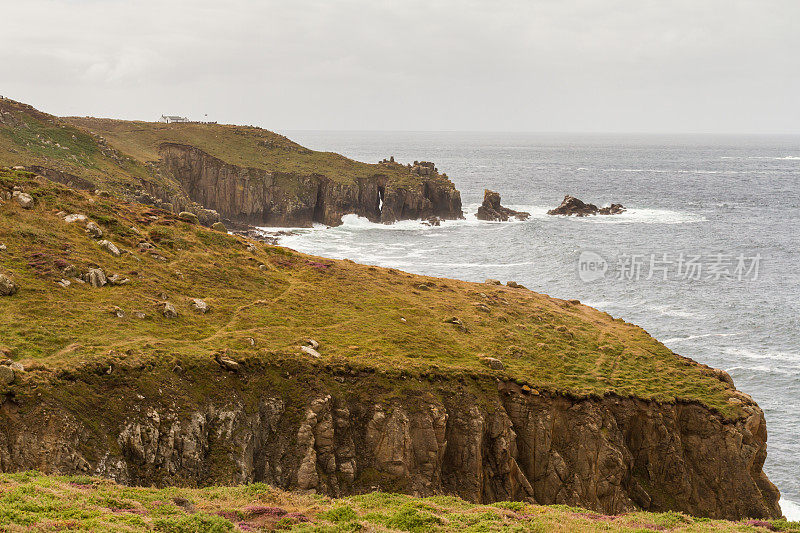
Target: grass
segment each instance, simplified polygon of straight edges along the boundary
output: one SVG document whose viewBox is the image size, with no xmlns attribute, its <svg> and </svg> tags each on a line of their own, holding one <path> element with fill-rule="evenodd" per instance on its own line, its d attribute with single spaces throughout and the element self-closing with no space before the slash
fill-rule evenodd
<svg viewBox="0 0 800 533">
<path fill-rule="evenodd" d="M 204 373 L 214 354 L 227 348 L 231 356 L 254 367 L 297 367 L 299 372 L 318 373 L 320 369 L 353 368 L 394 380 L 398 375 L 418 379 L 477 377 L 492 383 L 496 379 L 516 382 L 537 391 L 593 398 L 609 394 L 666 402 L 698 402 L 732 419 L 744 414 L 731 398 L 736 394 L 702 367 L 670 351 L 640 328 L 589 307 L 521 289 L 413 275 L 405 272 L 313 257 L 282 248 L 248 241 L 183 222 L 170 213 L 73 190 L 25 172 L 0 171 L 0 191 L 19 185 L 37 199 L 34 210 L 23 210 L 12 200 L 0 207 L 0 242 L 8 247 L 0 256 L 0 270 L 20 284 L 18 294 L 0 299 L 1 352 L 29 368 L 7 391 L 21 397 L 51 389 L 41 386 L 115 365 L 131 369 L 148 367 L 167 372 L 176 364 Z M 95 288 L 74 281 L 67 289 L 56 284 L 69 264 L 82 273 L 95 266 L 130 279 L 127 285 Z M 81 213 L 98 222 L 108 238 L 124 251 L 116 258 L 92 241 L 79 224 L 66 224 L 57 213 Z M 298 349 L 310 337 L 320 342 L 321 360 L 312 359 Z M 190 298 L 203 298 L 212 308 L 202 315 L 190 310 Z M 180 316 L 166 319 L 161 312 L 164 299 L 174 304 Z M 484 355 L 501 359 L 506 369 L 493 371 L 484 363 Z M 139 242 L 151 243 L 152 251 L 139 251 Z M 118 307 L 125 313 L 121 318 L 111 311 Z M 456 316 L 460 324 L 446 322 Z"/>
<path fill-rule="evenodd" d="M 312 174 L 323 175 L 335 181 L 353 184 L 357 179 L 386 174 L 396 184 L 416 185 L 420 182 L 410 174 L 407 168 L 398 165 L 388 166 L 358 162 L 335 153 L 315 151 L 305 148 L 283 136 L 257 127 L 210 124 L 177 123 L 171 124 L 121 120 L 70 117 L 62 119 L 68 123 L 102 135 L 114 147 L 140 161 L 154 161 L 159 159 L 159 145 L 168 142 L 193 146 L 228 163 L 244 167 L 250 167 L 274 172 L 289 173 L 306 176 Z"/>
<path fill-rule="evenodd" d="M 0 529 L 7 532 L 60 530 L 104 532 L 119 531 L 152 531 L 173 533 L 258 531 L 331 532 L 383 531 L 402 532 L 617 532 L 640 533 L 654 531 L 695 532 L 733 532 L 800 531 L 800 523 L 782 520 L 734 522 L 696 518 L 678 513 L 652 513 L 640 512 L 611 516 L 564 506 L 542 506 L 520 502 L 504 502 L 491 505 L 471 504 L 455 497 L 441 496 L 422 498 L 378 492 L 339 499 L 307 494 L 290 493 L 262 484 L 194 489 L 125 487 L 108 480 L 81 476 L 46 476 L 33 471 L 16 474 L 0 474 Z"/>
</svg>

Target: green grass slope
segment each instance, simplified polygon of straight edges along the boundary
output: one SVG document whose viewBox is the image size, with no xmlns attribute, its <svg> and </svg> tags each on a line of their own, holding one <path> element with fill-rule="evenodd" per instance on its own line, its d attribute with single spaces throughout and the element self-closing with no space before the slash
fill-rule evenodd
<svg viewBox="0 0 800 533">
<path fill-rule="evenodd" d="M 20 291 L 11 296 L 0 296 L 1 352 L 28 369 L 11 387 L 19 393 L 61 371 L 114 361 L 145 361 L 208 362 L 214 354 L 227 349 L 238 359 L 270 364 L 285 361 L 310 367 L 350 366 L 391 375 L 489 376 L 525 384 L 531 388 L 584 397 L 610 394 L 668 402 L 681 401 L 698 402 L 731 418 L 741 415 L 736 392 L 717 379 L 709 369 L 677 355 L 636 326 L 576 302 L 552 298 L 524 289 L 420 276 L 399 271 L 319 258 L 221 233 L 180 220 L 171 213 L 71 189 L 32 174 L 0 169 L 0 194 L 18 187 L 34 196 L 34 208 L 24 210 L 11 198 L 0 207 L 0 273 L 17 282 Z M 65 223 L 63 213 L 83 213 L 123 252 L 116 258 L 89 236 L 81 223 Z M 97 287 L 77 281 L 74 276 L 97 267 L 130 280 L 126 285 Z M 319 342 L 319 360 L 300 350 L 309 337 Z M 202 298 L 211 309 L 204 314 L 191 310 L 191 298 Z M 506 368 L 491 369 L 484 357 L 500 358 Z M 170 319 L 162 313 L 168 300 L 179 315 Z M 67 288 L 55 283 L 63 278 L 72 281 Z"/>
<path fill-rule="evenodd" d="M 283 136 L 257 127 L 211 124 L 176 123 L 172 124 L 106 119 L 67 117 L 63 121 L 100 135 L 113 147 L 141 161 L 154 161 L 159 159 L 158 150 L 161 143 L 177 143 L 195 147 L 230 164 L 276 172 L 291 173 L 305 176 L 313 174 L 322 175 L 340 183 L 354 183 L 356 179 L 385 174 L 397 185 L 415 183 L 419 180 L 404 166 L 371 164 L 356 161 L 335 153 L 316 151 L 305 148 Z"/>
<path fill-rule="evenodd" d="M 800 523 L 781 520 L 736 522 L 696 518 L 677 513 L 654 513 L 640 512 L 611 516 L 564 506 L 542 506 L 519 502 L 505 502 L 488 505 L 471 504 L 455 497 L 441 496 L 422 498 L 379 492 L 340 499 L 284 492 L 264 484 L 196 489 L 126 487 L 99 478 L 46 476 L 28 472 L 17 474 L 0 474 L 0 529 L 7 532 L 68 530 L 72 531 L 117 532 L 157 531 L 166 533 L 282 531 L 331 533 L 364 531 L 421 533 L 426 532 L 613 532 L 640 533 L 658 531 L 682 533 L 800 531 Z"/>
</svg>

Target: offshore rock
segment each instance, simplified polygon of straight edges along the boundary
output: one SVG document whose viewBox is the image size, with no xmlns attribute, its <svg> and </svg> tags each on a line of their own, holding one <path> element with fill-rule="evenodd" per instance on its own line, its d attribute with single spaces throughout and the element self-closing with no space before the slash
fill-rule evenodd
<svg viewBox="0 0 800 533">
<path fill-rule="evenodd" d="M 531 215 L 527 212 L 517 211 L 504 207 L 500 204 L 501 198 L 499 193 L 486 189 L 482 205 L 478 208 L 477 219 L 488 221 L 507 221 L 512 217 L 521 220 L 527 220 Z"/>
<path fill-rule="evenodd" d="M 561 215 L 568 216 L 573 215 L 579 217 L 594 215 L 610 215 L 621 214 L 627 210 L 620 204 L 611 204 L 610 206 L 599 208 L 595 204 L 586 203 L 574 197 L 567 195 L 558 207 L 548 211 L 547 214 L 552 215 Z"/>
</svg>

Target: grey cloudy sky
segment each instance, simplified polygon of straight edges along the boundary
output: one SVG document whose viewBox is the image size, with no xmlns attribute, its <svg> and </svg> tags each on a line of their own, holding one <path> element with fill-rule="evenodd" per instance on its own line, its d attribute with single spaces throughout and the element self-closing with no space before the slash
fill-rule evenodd
<svg viewBox="0 0 800 533">
<path fill-rule="evenodd" d="M 800 133 L 800 0 L 546 0 L 524 1 L 456 0 L 329 0 L 0 0 L 0 12 L 6 20 L 0 32 L 0 93 L 56 114 L 107 116 L 153 120 L 163 113 L 257 125 L 278 129 L 711 132 Z"/>
</svg>

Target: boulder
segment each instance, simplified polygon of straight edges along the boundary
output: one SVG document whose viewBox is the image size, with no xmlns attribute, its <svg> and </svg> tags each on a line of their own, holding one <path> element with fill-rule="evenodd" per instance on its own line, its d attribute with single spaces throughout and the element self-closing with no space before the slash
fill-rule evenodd
<svg viewBox="0 0 800 533">
<path fill-rule="evenodd" d="M 501 198 L 499 193 L 486 189 L 482 205 L 478 208 L 477 217 L 479 220 L 492 221 L 507 221 L 512 217 L 522 220 L 527 220 L 531 215 L 527 212 L 517 211 L 504 207 L 500 204 Z"/>
<path fill-rule="evenodd" d="M 500 281 L 496 279 L 486 279 L 485 282 L 485 284 L 492 285 L 502 285 L 501 281 Z"/>
<path fill-rule="evenodd" d="M 240 369 L 240 364 L 228 356 L 227 350 L 220 353 L 216 353 L 214 356 L 215 361 L 223 368 L 227 370 L 235 372 Z"/>
<path fill-rule="evenodd" d="M 0 296 L 9 296 L 13 295 L 18 292 L 19 286 L 10 278 L 4 274 L 0 274 Z"/>
<path fill-rule="evenodd" d="M 178 318 L 178 313 L 174 306 L 169 302 L 163 302 L 163 306 L 162 313 L 165 317 L 170 318 Z"/>
<path fill-rule="evenodd" d="M 80 214 L 69 214 L 63 217 L 65 223 L 74 223 L 76 222 L 81 223 L 86 223 L 88 219 L 86 215 Z"/>
<path fill-rule="evenodd" d="M 505 370 L 505 366 L 502 361 L 496 358 L 486 356 L 481 358 L 482 362 L 490 368 L 494 370 Z"/>
<path fill-rule="evenodd" d="M 26 193 L 20 191 L 16 191 L 12 194 L 12 198 L 24 209 L 30 209 L 34 206 L 34 201 L 32 196 Z"/>
<path fill-rule="evenodd" d="M 199 313 L 204 314 L 208 312 L 210 308 L 208 304 L 204 300 L 197 298 L 193 298 L 190 302 L 190 308 L 194 311 Z"/>
<path fill-rule="evenodd" d="M 586 203 L 568 194 L 557 208 L 552 209 L 547 212 L 548 215 L 558 215 L 584 217 L 594 215 L 609 215 L 620 214 L 626 210 L 621 204 L 612 204 L 607 207 L 599 208 L 595 205 L 590 203 Z"/>
<path fill-rule="evenodd" d="M 119 307 L 117 306 L 113 306 L 110 310 L 111 314 L 117 317 L 118 318 L 124 318 L 125 314 L 123 310 Z"/>
<path fill-rule="evenodd" d="M 93 221 L 89 221 L 86 225 L 86 232 L 93 238 L 99 239 L 103 236 L 103 232 L 101 228 Z"/>
<path fill-rule="evenodd" d="M 204 226 L 210 227 L 220 221 L 220 215 L 216 210 L 199 207 L 200 208 L 193 208 L 191 212 L 195 214 L 199 223 Z"/>
<path fill-rule="evenodd" d="M 217 221 L 219 222 L 216 222 L 211 225 L 211 229 L 215 230 L 216 231 L 227 233 L 227 229 L 225 225 L 221 222 Z"/>
<path fill-rule="evenodd" d="M 105 274 L 102 269 L 96 268 L 90 268 L 87 273 L 83 276 L 83 280 L 90 285 L 97 288 L 104 286 L 109 282 Z"/>
<path fill-rule="evenodd" d="M 121 252 L 117 246 L 113 243 L 107 240 L 102 240 L 98 242 L 99 246 L 104 249 L 115 257 L 119 257 L 121 254 Z"/>
<path fill-rule="evenodd" d="M 13 383 L 15 379 L 15 373 L 13 369 L 8 366 L 4 365 L 0 365 L 0 385 L 5 386 L 9 385 Z"/>
<path fill-rule="evenodd" d="M 301 351 L 315 358 L 320 358 L 321 354 L 311 346 L 305 345 L 306 346 L 301 346 Z"/>
<path fill-rule="evenodd" d="M 510 287 L 511 288 L 519 288 L 523 289 L 526 288 L 522 285 L 514 281 L 507 281 L 506 286 Z"/>
<path fill-rule="evenodd" d="M 108 276 L 107 280 L 110 285 L 119 286 L 127 284 L 130 280 L 120 275 L 115 273 Z"/>
<path fill-rule="evenodd" d="M 63 278 L 56 282 L 56 284 L 63 288 L 66 288 L 70 286 L 71 284 L 70 280 L 64 279 Z"/>
<path fill-rule="evenodd" d="M 183 211 L 178 214 L 178 218 L 183 221 L 193 224 L 198 224 L 199 222 L 198 216 L 195 214 L 187 211 Z"/>
</svg>

